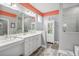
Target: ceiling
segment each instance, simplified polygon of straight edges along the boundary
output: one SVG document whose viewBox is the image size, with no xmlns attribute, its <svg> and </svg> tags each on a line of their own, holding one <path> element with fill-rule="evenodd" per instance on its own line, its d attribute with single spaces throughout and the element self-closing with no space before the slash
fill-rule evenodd
<svg viewBox="0 0 79 59">
<path fill-rule="evenodd" d="M 57 3 L 30 3 L 30 4 L 41 12 L 43 13 L 55 10 L 58 10 L 60 8 L 58 6 L 60 5 Z"/>
<path fill-rule="evenodd" d="M 67 8 L 74 7 L 79 5 L 79 3 L 63 3 L 62 6 L 62 8 Z"/>
<path fill-rule="evenodd" d="M 23 6 L 29 9 L 42 16 L 47 16 L 52 15 L 59 14 L 59 11 L 58 11 L 60 7 L 59 8 L 59 3 L 23 3 Z M 62 8 L 68 8 L 72 7 L 79 6 L 79 3 L 63 3 L 61 4 Z M 13 10 L 9 9 L 6 7 L 0 9 L 1 11 L 1 9 L 5 11 L 6 10 L 10 12 L 12 12 L 16 14 L 18 14 L 18 12 L 14 12 Z M 22 3 L 21 4 L 22 6 Z"/>
</svg>

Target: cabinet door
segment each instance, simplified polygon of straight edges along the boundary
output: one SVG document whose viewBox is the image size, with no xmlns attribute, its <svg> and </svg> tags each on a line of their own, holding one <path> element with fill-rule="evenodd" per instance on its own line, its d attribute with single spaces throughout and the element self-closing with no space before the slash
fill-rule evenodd
<svg viewBox="0 0 79 59">
<path fill-rule="evenodd" d="M 29 48 L 30 44 L 29 41 L 30 43 L 30 38 L 26 38 L 28 39 L 25 39 L 25 54 L 26 56 L 31 54 L 29 53 L 30 51 L 29 49 L 30 47 Z"/>
<path fill-rule="evenodd" d="M 28 53 L 32 54 L 34 51 L 33 52 L 34 42 L 33 44 L 34 37 L 30 37 L 30 38 L 29 42 L 30 40 L 29 45 L 30 43 L 29 47 L 31 48 L 29 48 L 30 52 Z"/>
<path fill-rule="evenodd" d="M 39 36 L 38 43 L 39 47 L 42 45 L 41 40 L 42 40 L 41 37 L 41 33 Z"/>
<path fill-rule="evenodd" d="M 41 37 L 40 33 L 37 37 L 37 44 L 38 46 L 36 47 L 40 47 L 41 45 Z"/>
<path fill-rule="evenodd" d="M 35 38 L 35 42 L 34 40 L 35 48 L 34 46 L 35 50 L 41 46 L 41 35 L 36 35 Z"/>
<path fill-rule="evenodd" d="M 17 42 L 15 43 L 14 43 L 1 47 L 0 54 L 0 56 L 17 56 L 25 54 L 24 53 L 24 42 Z"/>
<path fill-rule="evenodd" d="M 32 48 L 31 46 L 32 50 L 32 51 L 36 51 L 34 50 L 35 48 L 35 44 L 36 46 L 35 41 L 35 36 L 32 37 L 32 43 L 31 41 L 32 45 L 31 43 Z"/>
<path fill-rule="evenodd" d="M 26 39 L 25 40 L 25 55 L 30 55 L 31 54 L 37 49 L 41 46 L 41 35 L 37 35 L 30 37 Z"/>
<path fill-rule="evenodd" d="M 33 48 L 34 52 L 37 48 L 37 40 L 36 42 L 37 38 L 37 36 L 38 35 L 34 36 L 33 44 L 34 42 L 33 46 L 34 44 Z"/>
</svg>

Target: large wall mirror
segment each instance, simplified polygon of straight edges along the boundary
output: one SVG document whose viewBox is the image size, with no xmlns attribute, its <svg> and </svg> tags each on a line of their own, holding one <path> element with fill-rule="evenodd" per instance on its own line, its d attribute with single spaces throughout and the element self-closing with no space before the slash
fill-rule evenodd
<svg viewBox="0 0 79 59">
<path fill-rule="evenodd" d="M 24 15 L 24 32 L 27 32 L 35 30 L 35 18 L 34 18 L 30 16 L 26 15 L 25 17 Z"/>
<path fill-rule="evenodd" d="M 4 35 L 8 35 L 8 21 L 5 19 L 0 18 L 0 36 Z"/>
<path fill-rule="evenodd" d="M 19 33 L 26 33 L 27 32 L 33 31 L 36 30 L 36 22 L 35 22 L 35 17 L 30 16 L 23 13 L 20 13 L 19 15 L 17 15 L 17 17 L 13 18 L 12 17 L 1 17 L 6 19 L 2 19 L 0 18 L 0 37 L 1 35 L 9 35 L 12 36 L 16 34 L 19 34 Z M 7 19 L 7 20 L 6 20 Z"/>
<path fill-rule="evenodd" d="M 22 33 L 22 16 L 18 16 L 16 21 L 18 22 L 16 22 L 17 26 L 16 33 Z"/>
<path fill-rule="evenodd" d="M 62 11 L 62 15 L 63 21 L 62 19 L 63 25 L 63 32 L 79 32 L 79 6 L 74 6 L 76 7 L 67 8 L 63 8 Z"/>
<path fill-rule="evenodd" d="M 31 28 L 31 18 L 29 16 L 25 16 L 24 19 L 24 32 L 28 32 Z"/>
<path fill-rule="evenodd" d="M 15 34 L 22 33 L 22 16 L 16 16 L 18 17 L 9 19 L 9 35 Z"/>
</svg>

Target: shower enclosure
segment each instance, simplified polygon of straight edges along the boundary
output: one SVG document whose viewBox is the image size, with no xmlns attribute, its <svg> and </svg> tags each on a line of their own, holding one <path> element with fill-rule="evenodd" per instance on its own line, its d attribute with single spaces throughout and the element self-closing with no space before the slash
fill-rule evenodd
<svg viewBox="0 0 79 59">
<path fill-rule="evenodd" d="M 69 50 L 74 51 L 74 46 L 78 45 L 79 47 L 79 4 L 76 5 L 71 7 L 65 7 L 67 8 L 62 7 L 61 9 L 62 13 L 62 39 L 59 40 L 59 49 L 62 50 Z M 64 4 L 61 5 L 66 6 L 65 2 Z M 74 3 L 73 4 L 71 3 L 68 5 L 73 5 Z"/>
</svg>

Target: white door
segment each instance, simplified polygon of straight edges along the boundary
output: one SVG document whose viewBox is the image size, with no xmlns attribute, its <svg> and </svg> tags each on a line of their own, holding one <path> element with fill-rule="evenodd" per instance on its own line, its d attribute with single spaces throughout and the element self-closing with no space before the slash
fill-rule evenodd
<svg viewBox="0 0 79 59">
<path fill-rule="evenodd" d="M 54 20 L 50 20 L 49 22 L 48 20 L 47 27 L 47 42 L 55 43 L 54 42 Z"/>
</svg>

